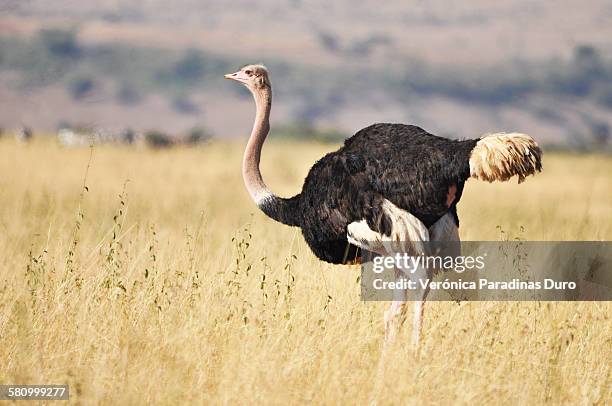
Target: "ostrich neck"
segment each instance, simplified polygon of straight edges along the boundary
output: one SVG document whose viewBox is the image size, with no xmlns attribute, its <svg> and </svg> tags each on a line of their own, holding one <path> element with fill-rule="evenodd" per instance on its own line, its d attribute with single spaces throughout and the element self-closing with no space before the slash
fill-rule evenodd
<svg viewBox="0 0 612 406">
<path fill-rule="evenodd" d="M 264 181 L 259 168 L 262 147 L 270 129 L 269 120 L 271 105 L 271 90 L 269 86 L 253 91 L 256 107 L 255 123 L 244 153 L 242 168 L 244 183 L 251 197 L 261 210 L 269 217 L 284 224 L 295 226 L 300 225 L 300 212 L 299 207 L 300 195 L 287 199 L 276 196 L 269 190 Z"/>
<path fill-rule="evenodd" d="M 259 167 L 262 148 L 270 128 L 269 121 L 271 106 L 271 92 L 270 88 L 266 87 L 253 92 L 256 106 L 256 114 L 255 121 L 243 158 L 243 164 L 242 168 L 244 181 L 247 189 L 252 198 L 258 205 L 272 194 L 264 183 Z"/>
</svg>

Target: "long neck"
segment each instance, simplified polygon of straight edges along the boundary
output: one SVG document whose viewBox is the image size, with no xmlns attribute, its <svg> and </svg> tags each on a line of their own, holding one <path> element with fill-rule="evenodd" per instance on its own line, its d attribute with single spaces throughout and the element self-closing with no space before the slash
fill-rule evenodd
<svg viewBox="0 0 612 406">
<path fill-rule="evenodd" d="M 259 168 L 262 148 L 270 128 L 269 121 L 272 97 L 269 85 L 253 91 L 256 107 L 256 113 L 255 122 L 243 156 L 242 170 L 244 182 L 248 192 L 254 201 L 263 212 L 271 218 L 284 224 L 295 226 L 299 225 L 299 195 L 289 199 L 281 198 L 275 195 L 269 190 L 264 181 Z"/>
</svg>

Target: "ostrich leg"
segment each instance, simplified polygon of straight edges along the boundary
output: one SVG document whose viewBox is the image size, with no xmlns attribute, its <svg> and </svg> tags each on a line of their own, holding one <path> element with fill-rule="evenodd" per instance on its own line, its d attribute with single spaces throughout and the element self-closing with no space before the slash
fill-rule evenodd
<svg viewBox="0 0 612 406">
<path fill-rule="evenodd" d="M 413 319 L 413 344 L 417 351 L 419 347 L 423 321 L 424 309 L 427 296 L 429 292 L 429 283 L 426 288 L 421 288 L 420 281 L 424 281 L 432 275 L 425 267 L 419 267 L 415 272 L 413 280 L 415 280 L 418 286 L 418 288 L 416 292 L 418 296 L 414 298 Z"/>
<path fill-rule="evenodd" d="M 381 255 L 394 255 L 398 253 L 407 253 L 411 255 L 419 255 L 426 252 L 425 244 L 429 239 L 429 231 L 420 220 L 408 212 L 399 208 L 386 200 L 382 207 L 392 223 L 391 236 L 381 234 L 370 229 L 365 220 L 349 224 L 347 228 L 347 237 L 349 242 L 360 247 L 365 250 L 377 253 Z M 385 346 L 391 344 L 404 321 L 407 307 L 407 293 L 405 289 L 396 289 L 394 293 L 394 299 L 389 308 L 384 314 L 385 328 Z M 414 322 L 413 343 L 418 347 L 423 311 L 423 304 L 427 294 L 427 290 L 419 290 L 419 296 L 414 305 Z M 412 278 L 418 282 L 418 278 L 427 278 L 427 271 L 420 266 L 414 274 L 406 275 L 396 268 L 396 280 L 407 277 Z"/>
<path fill-rule="evenodd" d="M 404 322 L 406 317 L 406 291 L 403 289 L 395 289 L 393 300 L 390 306 L 384 313 L 385 341 L 385 346 L 393 342 L 400 327 Z M 397 269 L 395 270 L 396 281 L 403 277 L 403 273 Z"/>
<path fill-rule="evenodd" d="M 406 290 L 402 289 L 398 289 L 394 291 L 394 299 L 389 308 L 384 314 L 385 326 L 385 345 L 389 345 L 393 343 L 397 333 L 405 321 L 408 308 L 408 299 Z M 416 291 L 417 297 L 413 297 L 413 321 L 412 342 L 416 350 L 419 347 L 423 321 L 424 309 L 426 298 L 429 292 L 429 288 L 421 289 L 419 279 L 427 279 L 427 270 L 421 266 L 410 278 L 417 283 L 418 288 Z M 396 281 L 403 277 L 401 271 L 396 270 Z"/>
<path fill-rule="evenodd" d="M 428 232 L 430 240 L 449 243 L 444 246 L 444 252 L 439 252 L 438 255 L 446 256 L 447 255 L 453 256 L 460 255 L 459 235 L 458 228 L 452 215 L 449 213 L 442 217 L 433 225 L 429 228 Z M 408 300 L 406 290 L 399 289 L 394 292 L 394 300 L 385 314 L 385 343 L 390 344 L 394 339 L 397 332 L 406 319 L 407 305 Z M 419 347 L 423 321 L 425 304 L 427 296 L 429 292 L 429 284 L 424 290 L 420 286 L 416 292 L 419 297 L 412 298 L 414 302 L 413 313 L 413 329 L 412 338 L 415 348 Z M 433 271 L 422 267 L 418 267 L 412 276 L 412 280 L 419 283 L 419 280 L 424 280 L 433 276 Z M 396 280 L 406 277 L 401 271 L 396 269 L 395 273 Z M 419 233 L 419 238 L 424 239 L 424 233 Z M 410 249 L 410 247 L 403 247 L 403 249 Z M 412 238 L 415 237 L 413 233 Z"/>
</svg>

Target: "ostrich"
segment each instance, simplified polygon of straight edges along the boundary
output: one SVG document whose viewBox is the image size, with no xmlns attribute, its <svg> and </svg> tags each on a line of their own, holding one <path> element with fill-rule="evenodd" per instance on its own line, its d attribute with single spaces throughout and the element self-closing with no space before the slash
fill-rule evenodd
<svg viewBox="0 0 612 406">
<path fill-rule="evenodd" d="M 487 181 L 505 181 L 516 175 L 520 183 L 528 176 L 541 170 L 541 150 L 530 136 L 517 133 L 496 133 L 481 138 L 458 141 L 435 136 L 414 125 L 379 123 L 368 126 L 346 140 L 338 150 L 327 154 L 313 165 L 305 179 L 301 193 L 289 198 L 278 197 L 266 187 L 259 168 L 262 147 L 270 128 L 269 120 L 272 100 L 271 82 L 266 67 L 257 64 L 245 66 L 238 71 L 224 76 L 246 86 L 254 97 L 256 108 L 255 122 L 243 156 L 242 173 L 246 189 L 259 208 L 270 218 L 286 225 L 300 227 L 306 243 L 319 259 L 334 264 L 348 264 L 355 258 L 359 262 L 362 250 L 384 254 L 389 243 L 402 242 L 405 252 L 420 253 L 426 241 L 459 241 L 457 206 L 466 182 L 470 177 Z M 386 344 L 405 320 L 406 298 L 399 292 L 384 315 Z M 426 295 L 425 289 L 414 302 L 413 343 L 418 347 Z M 429 271 L 420 269 L 420 276 Z"/>
</svg>

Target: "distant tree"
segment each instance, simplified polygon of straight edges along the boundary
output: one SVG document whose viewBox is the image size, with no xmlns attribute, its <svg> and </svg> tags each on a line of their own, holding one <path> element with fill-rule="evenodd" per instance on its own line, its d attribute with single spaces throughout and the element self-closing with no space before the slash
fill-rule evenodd
<svg viewBox="0 0 612 406">
<path fill-rule="evenodd" d="M 134 143 L 136 136 L 135 132 L 130 128 L 127 128 L 121 133 L 121 137 L 122 141 L 128 144 L 130 144 Z"/>
<path fill-rule="evenodd" d="M 68 89 L 73 98 L 77 99 L 81 99 L 83 97 L 88 93 L 94 88 L 94 80 L 91 78 L 86 76 L 82 76 L 74 79 L 68 84 Z"/>
<path fill-rule="evenodd" d="M 592 80 L 603 78 L 601 77 L 605 75 L 606 67 L 604 61 L 599 51 L 595 48 L 591 46 L 583 46 L 576 47 L 574 57 L 575 63 L 581 74 L 587 77 Z"/>
<path fill-rule="evenodd" d="M 186 142 L 193 145 L 205 142 L 212 138 L 211 133 L 206 129 L 202 127 L 194 127 L 189 131 Z"/>
<path fill-rule="evenodd" d="M 49 53 L 59 57 L 72 58 L 78 57 L 80 54 L 80 48 L 76 39 L 76 33 L 71 30 L 58 29 L 52 28 L 54 29 L 43 29 L 39 31 L 38 36 L 43 45 Z"/>
<path fill-rule="evenodd" d="M 172 146 L 174 143 L 172 138 L 167 134 L 157 130 L 152 130 L 145 133 L 145 140 L 148 145 L 155 148 L 166 148 Z"/>
<path fill-rule="evenodd" d="M 574 95 L 584 96 L 589 94 L 595 87 L 596 82 L 605 78 L 605 65 L 598 50 L 592 46 L 586 45 L 582 45 L 575 48 L 573 63 L 570 67 L 569 88 L 573 90 Z"/>
<path fill-rule="evenodd" d="M 599 52 L 595 47 L 588 45 L 580 45 L 575 48 L 574 53 L 574 58 L 577 62 L 581 63 L 585 63 L 587 65 L 595 65 L 593 64 L 599 65 L 601 62 L 601 58 Z"/>
</svg>

